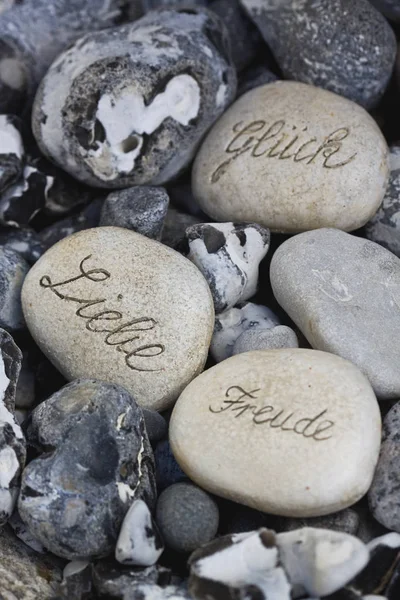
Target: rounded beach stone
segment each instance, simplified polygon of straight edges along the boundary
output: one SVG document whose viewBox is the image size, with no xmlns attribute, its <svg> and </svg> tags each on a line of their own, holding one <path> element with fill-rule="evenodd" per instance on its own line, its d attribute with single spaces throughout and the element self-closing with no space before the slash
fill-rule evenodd
<svg viewBox="0 0 400 600">
<path fill-rule="evenodd" d="M 234 355 L 254 350 L 262 350 L 286 348 L 297 348 L 299 345 L 296 334 L 290 327 L 278 325 L 270 329 L 264 329 L 252 328 L 245 331 L 238 337 L 233 347 L 232 355 Z"/>
<path fill-rule="evenodd" d="M 334 229 L 321 229 L 296 235 L 283 243 L 272 257 L 270 273 L 272 288 L 277 301 L 303 333 L 313 348 L 337 354 L 354 363 L 367 376 L 379 398 L 395 400 L 400 396 L 400 309 L 399 293 L 400 287 L 400 260 L 378 244 Z"/>
<path fill-rule="evenodd" d="M 307 0 L 240 0 L 272 51 L 285 78 L 309 83 L 342 95 L 368 108 L 374 107 L 383 95 L 390 79 L 396 54 L 396 39 L 393 31 L 383 16 L 366 0 L 330 0 L 329 4 Z"/>
<path fill-rule="evenodd" d="M 32 117 L 34 135 L 43 153 L 79 180 L 96 187 L 121 188 L 137 185 L 160 185 L 170 180 L 191 162 L 202 137 L 236 96 L 236 74 L 230 59 L 228 34 L 221 20 L 212 12 L 194 8 L 187 11 L 172 10 L 154 11 L 133 23 L 87 35 L 57 58 L 42 81 L 35 100 Z"/>
<path fill-rule="evenodd" d="M 71 560 L 97 557 L 109 554 L 114 549 L 122 522 L 133 500 L 142 499 L 152 507 L 155 503 L 154 459 L 148 439 L 141 410 L 127 391 L 119 386 L 92 380 L 77 380 L 67 385 L 37 407 L 32 413 L 26 428 L 28 443 L 39 451 L 39 457 L 31 461 L 24 471 L 18 505 L 20 516 L 35 537 L 47 548 L 57 555 Z"/>
<path fill-rule="evenodd" d="M 0 246 L 0 327 L 12 332 L 20 330 L 26 327 L 21 305 L 21 289 L 25 278 L 29 270 L 29 265 L 21 255 L 7 247 Z"/>
<path fill-rule="evenodd" d="M 212 540 L 217 533 L 219 521 L 219 511 L 215 502 L 205 491 L 190 483 L 177 483 L 164 490 L 159 497 L 156 510 L 156 521 L 167 546 L 179 552 L 192 552 L 202 545 Z"/>
<path fill-rule="evenodd" d="M 140 405 L 157 410 L 165 409 L 174 402 L 181 391 L 202 369 L 206 360 L 214 323 L 212 299 L 205 279 L 193 264 L 176 252 L 157 242 L 124 228 L 100 227 L 77 233 L 62 240 L 47 251 L 31 269 L 22 292 L 24 314 L 31 333 L 42 350 L 64 376 L 70 380 L 82 377 L 91 377 L 119 384 L 132 393 Z"/>
<path fill-rule="evenodd" d="M 147 409 L 143 409 L 143 415 L 145 422 L 146 428 L 150 442 L 153 444 L 157 442 L 166 437 L 168 430 L 168 425 L 164 417 L 157 412 L 152 410 Z"/>
<path fill-rule="evenodd" d="M 291 81 L 278 81 L 252 90 L 235 102 L 218 121 L 206 138 L 195 160 L 193 171 L 193 188 L 195 196 L 202 209 L 215 220 L 256 222 L 276 232 L 292 233 L 329 226 L 349 231 L 361 227 L 374 215 L 382 201 L 387 185 L 389 173 L 387 144 L 377 125 L 364 109 L 349 100 L 316 87 Z"/>
<path fill-rule="evenodd" d="M 199 485 L 210 492 L 268 513 L 296 517 L 320 516 L 343 509 L 358 501 L 368 490 L 378 458 L 381 434 L 381 421 L 379 407 L 369 381 L 353 364 L 332 354 L 304 349 L 282 349 L 250 352 L 232 357 L 205 372 L 189 384 L 175 404 L 170 423 L 170 441 L 175 457 L 188 476 Z"/>
</svg>

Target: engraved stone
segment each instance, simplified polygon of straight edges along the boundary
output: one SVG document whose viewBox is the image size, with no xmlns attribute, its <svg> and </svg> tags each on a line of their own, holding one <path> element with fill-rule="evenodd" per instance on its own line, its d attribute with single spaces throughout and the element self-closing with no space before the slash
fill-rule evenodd
<svg viewBox="0 0 400 600">
<path fill-rule="evenodd" d="M 115 227 L 100 227 L 75 234 L 59 242 L 44 254 L 31 270 L 22 293 L 24 313 L 29 329 L 42 350 L 67 379 L 89 377 L 117 383 L 132 393 L 139 404 L 157 410 L 164 409 L 174 402 L 187 383 L 201 372 L 206 359 L 214 322 L 212 298 L 205 280 L 199 271 L 191 262 L 172 250 L 135 232 Z"/>
<path fill-rule="evenodd" d="M 305 84 L 286 81 L 279 81 L 253 89 L 236 101 L 211 130 L 197 155 L 193 171 L 193 187 L 195 196 L 202 209 L 215 220 L 256 222 L 274 231 L 290 233 L 329 226 L 349 231 L 361 227 L 375 214 L 384 196 L 389 174 L 387 145 L 376 123 L 362 107 L 333 93 Z"/>
<path fill-rule="evenodd" d="M 270 272 L 273 291 L 278 302 L 296 324 L 313 348 L 334 353 L 354 363 L 369 379 L 379 399 L 397 399 L 400 395 L 400 260 L 390 252 L 373 242 L 333 229 L 320 229 L 295 236 L 283 243 L 275 253 L 272 259 Z"/>
<path fill-rule="evenodd" d="M 210 369 L 191 382 L 181 395 L 173 411 L 170 426 L 170 445 L 182 468 L 193 481 L 210 492 L 268 513 L 286 516 L 309 517 L 327 514 L 346 508 L 359 500 L 369 488 L 378 457 L 381 433 L 381 420 L 378 404 L 368 380 L 353 364 L 332 354 L 306 349 L 282 349 L 250 352 L 234 356 Z"/>
</svg>

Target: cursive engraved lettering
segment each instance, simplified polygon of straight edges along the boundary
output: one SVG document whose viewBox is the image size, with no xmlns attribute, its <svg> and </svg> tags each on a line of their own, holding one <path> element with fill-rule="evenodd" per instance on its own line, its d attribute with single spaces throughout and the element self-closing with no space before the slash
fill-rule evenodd
<svg viewBox="0 0 400 600">
<path fill-rule="evenodd" d="M 350 128 L 344 127 L 337 129 L 320 140 L 312 136 L 307 138 L 308 126 L 300 129 L 295 125 L 291 126 L 287 124 L 285 120 L 279 120 L 270 125 L 264 120 L 256 120 L 244 125 L 243 121 L 234 125 L 233 130 L 234 136 L 225 149 L 225 153 L 231 156 L 217 166 L 211 177 L 211 183 L 217 183 L 227 171 L 231 164 L 240 156 L 246 153 L 255 158 L 266 157 L 280 160 L 291 159 L 295 162 L 301 162 L 308 165 L 320 163 L 323 168 L 334 169 L 342 167 L 350 163 L 356 157 L 357 152 L 347 157 L 342 151 L 344 142 L 350 133 Z"/>
<path fill-rule="evenodd" d="M 333 421 L 323 418 L 327 415 L 328 409 L 323 410 L 313 417 L 300 417 L 300 415 L 295 415 L 296 411 L 291 412 L 287 410 L 277 408 L 272 405 L 266 405 L 260 406 L 256 403 L 249 402 L 252 400 L 257 400 L 261 389 L 259 388 L 247 392 L 240 386 L 235 385 L 228 388 L 225 394 L 225 398 L 217 409 L 209 404 L 209 411 L 215 414 L 224 413 L 230 411 L 236 413 L 234 417 L 236 419 L 241 417 L 247 414 L 255 425 L 268 425 L 273 429 L 280 429 L 283 431 L 291 431 L 296 434 L 319 442 L 330 439 L 333 436 L 325 434 L 334 427 L 335 423 Z"/>
<path fill-rule="evenodd" d="M 125 354 L 125 364 L 132 370 L 143 372 L 154 372 L 162 369 L 145 367 L 140 359 L 151 359 L 157 357 L 165 351 L 164 345 L 160 343 L 142 343 L 141 339 L 148 332 L 156 329 L 158 325 L 156 320 L 147 316 L 132 319 L 127 322 L 123 322 L 124 316 L 120 310 L 113 310 L 106 307 L 107 298 L 86 299 L 66 293 L 62 290 L 66 285 L 73 284 L 82 279 L 95 283 L 101 283 L 111 278 L 111 273 L 101 268 L 86 269 L 87 262 L 93 255 L 88 255 L 79 264 L 79 275 L 54 284 L 47 274 L 40 279 L 40 286 L 51 290 L 59 299 L 80 304 L 75 312 L 76 316 L 86 321 L 85 327 L 87 331 L 94 333 L 107 333 L 103 341 L 108 346 L 115 347 L 117 351 Z"/>
</svg>

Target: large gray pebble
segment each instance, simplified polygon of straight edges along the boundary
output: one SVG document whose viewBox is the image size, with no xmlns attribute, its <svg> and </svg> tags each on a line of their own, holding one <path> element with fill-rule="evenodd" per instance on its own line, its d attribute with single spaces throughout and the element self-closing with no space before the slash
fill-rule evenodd
<svg viewBox="0 0 400 600">
<path fill-rule="evenodd" d="M 156 521 L 167 546 L 179 552 L 191 552 L 214 538 L 218 530 L 219 518 L 219 511 L 215 502 L 205 491 L 190 483 L 177 483 L 164 490 L 158 499 L 156 511 Z"/>
<path fill-rule="evenodd" d="M 300 2 L 293 0 L 241 0 L 242 5 L 246 9 L 273 52 L 285 78 L 315 85 L 349 98 L 367 108 L 375 106 L 382 96 L 390 79 L 396 55 L 396 39 L 394 33 L 385 18 L 366 0 L 332 0 L 328 3 L 311 0 L 304 0 Z"/>
<path fill-rule="evenodd" d="M 22 311 L 21 300 L 21 289 L 25 278 L 29 270 L 29 265 L 21 255 L 7 247 L 0 246 L 0 327 L 12 332 L 20 330 L 25 327 L 25 322 Z"/>
<path fill-rule="evenodd" d="M 278 325 L 270 329 L 264 329 L 252 328 L 245 331 L 238 337 L 233 347 L 232 355 L 234 355 L 254 350 L 263 350 L 285 348 L 297 348 L 299 345 L 296 334 L 290 327 Z"/>
<path fill-rule="evenodd" d="M 398 367 L 400 359 L 400 259 L 377 244 L 334 229 L 320 229 L 296 235 L 282 244 L 272 258 L 270 274 L 273 291 L 278 302 L 300 329 L 313 348 L 336 354 L 354 363 L 369 379 L 377 396 L 383 399 L 397 399 L 400 395 L 400 372 Z"/>
<path fill-rule="evenodd" d="M 370 508 L 375 519 L 390 530 L 400 532 L 400 497 L 399 493 L 400 485 L 400 401 L 388 412 L 384 420 L 384 433 L 379 460 L 371 487 L 368 495 Z"/>
<path fill-rule="evenodd" d="M 214 13 L 200 9 L 191 9 L 154 11 L 133 23 L 86 36 L 57 58 L 42 81 L 33 108 L 33 131 L 42 152 L 79 180 L 96 187 L 117 188 L 146 184 L 159 185 L 169 181 L 190 163 L 204 134 L 236 96 L 236 73 L 231 63 L 228 34 L 222 22 Z"/>
<path fill-rule="evenodd" d="M 27 428 L 28 442 L 44 454 L 30 462 L 24 472 L 18 511 L 34 536 L 55 554 L 72 560 L 106 555 L 113 550 L 124 517 L 133 499 L 142 498 L 151 506 L 155 503 L 154 463 L 141 411 L 132 397 L 122 387 L 92 380 L 77 380 L 64 387 L 34 410 Z"/>
</svg>

